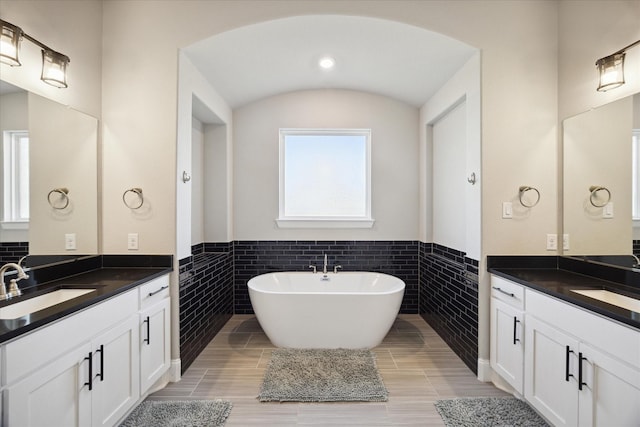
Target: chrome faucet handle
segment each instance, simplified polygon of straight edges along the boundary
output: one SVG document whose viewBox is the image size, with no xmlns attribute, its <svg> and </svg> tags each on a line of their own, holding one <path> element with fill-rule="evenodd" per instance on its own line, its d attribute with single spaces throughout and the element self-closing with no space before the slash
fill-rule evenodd
<svg viewBox="0 0 640 427">
<path fill-rule="evenodd" d="M 334 273 L 336 274 L 338 273 L 338 269 L 341 269 L 344 268 L 340 265 L 335 265 L 334 268 Z"/>
<path fill-rule="evenodd" d="M 313 265 L 309 265 L 308 268 L 312 268 L 313 270 L 314 275 L 317 271 L 317 267 Z"/>
</svg>

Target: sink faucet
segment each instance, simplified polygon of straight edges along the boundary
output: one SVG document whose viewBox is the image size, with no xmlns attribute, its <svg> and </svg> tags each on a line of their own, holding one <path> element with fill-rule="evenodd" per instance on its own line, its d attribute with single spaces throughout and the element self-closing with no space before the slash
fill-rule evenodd
<svg viewBox="0 0 640 427">
<path fill-rule="evenodd" d="M 17 281 L 23 279 L 28 278 L 24 271 L 20 265 L 15 263 L 8 263 L 0 268 L 0 279 L 1 283 L 0 290 L 0 300 L 6 300 L 11 298 L 22 294 L 21 290 L 17 287 Z M 17 273 L 17 277 L 10 280 L 10 285 L 9 292 L 7 292 L 6 287 L 4 276 L 5 272 L 11 268 L 15 269 Z"/>
<path fill-rule="evenodd" d="M 327 274 L 327 263 L 328 265 L 327 258 L 327 254 L 324 254 L 324 259 L 323 270 L 323 274 Z"/>
<path fill-rule="evenodd" d="M 640 259 L 634 254 L 629 255 L 634 258 L 635 261 L 632 267 L 632 268 L 636 268 L 640 267 Z"/>
</svg>

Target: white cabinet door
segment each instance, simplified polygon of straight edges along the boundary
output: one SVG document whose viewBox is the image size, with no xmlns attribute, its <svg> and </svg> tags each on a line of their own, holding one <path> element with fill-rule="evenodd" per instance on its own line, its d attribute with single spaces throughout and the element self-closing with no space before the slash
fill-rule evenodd
<svg viewBox="0 0 640 427">
<path fill-rule="evenodd" d="M 555 426 L 578 426 L 578 377 L 577 364 L 579 344 L 577 340 L 532 316 L 527 315 L 525 319 L 525 346 L 527 350 L 525 357 L 525 397 L 529 403 L 539 411 Z"/>
<path fill-rule="evenodd" d="M 582 365 L 582 385 L 579 394 L 580 426 L 589 427 L 608 427 L 612 426 L 621 427 L 635 427 L 640 426 L 640 370 L 632 367 L 605 353 L 585 344 L 581 344 L 579 355 L 583 356 Z"/>
<path fill-rule="evenodd" d="M 47 427 L 54 426 L 77 427 L 91 426 L 91 392 L 89 388 L 90 377 L 89 372 L 91 345 L 87 342 L 26 377 L 21 381 L 8 387 L 4 393 L 4 425 L 26 427 Z"/>
<path fill-rule="evenodd" d="M 139 384 L 139 337 L 137 316 L 134 315 L 109 330 L 93 340 L 93 346 L 94 384 L 92 398 L 92 410 L 93 426 L 112 426 L 138 401 L 140 391 Z"/>
<path fill-rule="evenodd" d="M 492 369 L 497 373 L 515 389 L 518 393 L 523 394 L 524 358 L 524 328 L 522 323 L 524 319 L 523 312 L 512 307 L 496 298 L 492 298 L 491 303 L 491 319 L 490 360 Z"/>
<path fill-rule="evenodd" d="M 140 312 L 140 350 L 141 394 L 143 394 L 170 368 L 170 302 L 169 298 L 165 298 L 158 303 L 147 309 Z"/>
</svg>

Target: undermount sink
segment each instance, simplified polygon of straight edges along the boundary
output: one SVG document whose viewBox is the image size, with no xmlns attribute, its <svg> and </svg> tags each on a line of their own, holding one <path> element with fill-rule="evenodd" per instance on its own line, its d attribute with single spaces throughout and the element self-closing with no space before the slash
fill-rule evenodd
<svg viewBox="0 0 640 427">
<path fill-rule="evenodd" d="M 96 289 L 59 289 L 48 293 L 0 308 L 0 320 L 16 319 L 21 317 L 47 308 L 55 305 L 78 297 L 93 291 Z"/>
<path fill-rule="evenodd" d="M 606 290 L 572 290 L 572 292 L 577 293 L 592 298 L 623 308 L 640 313 L 640 299 L 630 297 Z"/>
</svg>

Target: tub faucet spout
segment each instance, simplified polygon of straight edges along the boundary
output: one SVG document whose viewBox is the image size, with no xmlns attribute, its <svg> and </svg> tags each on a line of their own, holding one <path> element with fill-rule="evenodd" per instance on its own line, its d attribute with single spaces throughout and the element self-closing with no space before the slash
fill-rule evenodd
<svg viewBox="0 0 640 427">
<path fill-rule="evenodd" d="M 323 274 L 327 274 L 327 254 L 324 254 L 324 259 L 323 270 Z"/>
</svg>

